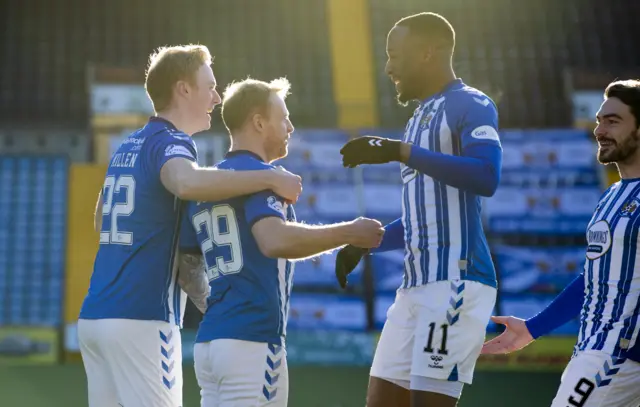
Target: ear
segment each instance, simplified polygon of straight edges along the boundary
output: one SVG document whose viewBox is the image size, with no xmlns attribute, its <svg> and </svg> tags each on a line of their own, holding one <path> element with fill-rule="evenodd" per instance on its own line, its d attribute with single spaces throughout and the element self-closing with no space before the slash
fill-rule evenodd
<svg viewBox="0 0 640 407">
<path fill-rule="evenodd" d="M 429 62 L 430 61 L 434 58 L 435 52 L 435 47 L 432 45 L 430 45 L 425 48 L 424 55 L 425 62 Z"/>
<path fill-rule="evenodd" d="M 176 83 L 176 90 L 180 96 L 186 96 L 190 93 L 190 88 L 187 82 L 181 80 Z"/>
<path fill-rule="evenodd" d="M 264 120 L 262 116 L 258 113 L 254 113 L 252 117 L 252 122 L 255 129 L 260 132 L 264 129 Z"/>
</svg>

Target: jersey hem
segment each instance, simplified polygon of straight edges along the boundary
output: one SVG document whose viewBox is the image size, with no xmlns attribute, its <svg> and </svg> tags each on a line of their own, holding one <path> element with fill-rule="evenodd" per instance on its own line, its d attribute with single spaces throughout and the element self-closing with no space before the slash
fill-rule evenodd
<svg viewBox="0 0 640 407">
<path fill-rule="evenodd" d="M 434 283 L 442 281 L 472 281 L 497 289 L 497 281 L 495 280 L 489 281 L 478 278 L 462 277 L 458 279 L 453 279 L 439 280 L 429 281 L 425 283 L 420 283 L 412 286 L 406 287 L 402 286 L 399 288 L 406 289 L 414 288 Z"/>
<path fill-rule="evenodd" d="M 114 319 L 133 320 L 146 321 L 150 321 L 163 322 L 170 323 L 172 318 L 161 319 L 155 318 L 134 317 L 128 316 L 96 316 L 98 317 L 92 316 L 88 316 L 80 314 L 78 320 L 95 320 Z M 173 325 L 180 326 L 179 324 L 175 324 Z"/>
<path fill-rule="evenodd" d="M 231 339 L 270 344 L 281 345 L 284 341 L 284 337 L 268 337 L 256 335 L 228 334 L 230 335 L 197 335 L 195 343 L 203 343 L 210 342 L 214 340 L 223 339 Z"/>
</svg>

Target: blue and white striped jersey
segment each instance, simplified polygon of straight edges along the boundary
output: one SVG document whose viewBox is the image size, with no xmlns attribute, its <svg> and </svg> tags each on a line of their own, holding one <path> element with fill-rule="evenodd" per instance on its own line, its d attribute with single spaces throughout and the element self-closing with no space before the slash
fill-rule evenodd
<svg viewBox="0 0 640 407">
<path fill-rule="evenodd" d="M 262 254 L 252 233 L 252 225 L 266 217 L 278 217 L 288 221 L 296 221 L 293 206 L 286 204 L 282 198 L 269 191 L 218 202 L 191 202 L 184 217 L 180 239 L 180 247 L 183 252 L 203 253 L 211 289 L 207 310 L 198 330 L 196 342 L 206 342 L 216 339 L 235 339 L 281 345 L 286 332 L 294 270 L 294 263 L 284 259 L 273 259 Z M 263 162 L 260 157 L 248 151 L 232 151 L 216 167 L 222 169 L 240 171 L 272 169 L 273 165 Z"/>
<path fill-rule="evenodd" d="M 496 287 L 495 271 L 481 221 L 481 198 L 473 193 L 449 186 L 402 164 L 401 169 L 403 188 L 403 211 L 402 218 L 405 234 L 405 248 L 403 288 L 420 286 L 434 281 L 463 279 L 476 281 Z M 454 81 L 441 92 L 422 102 L 406 125 L 403 141 L 434 152 L 458 156 L 464 155 L 464 149 L 473 144 L 499 145 L 497 109 L 493 101 L 479 90 L 467 86 L 459 79 Z"/>
<path fill-rule="evenodd" d="M 186 299 L 177 282 L 177 266 L 176 257 L 182 202 L 164 187 L 160 179 L 161 167 L 172 158 L 181 157 L 195 162 L 197 158 L 196 146 L 191 137 L 179 131 L 170 122 L 153 116 L 146 126 L 126 138 L 111 159 L 103 185 L 102 228 L 100 234 L 100 246 L 97 253 L 88 293 L 81 308 L 80 319 L 127 319 L 163 321 L 181 325 Z"/>
<path fill-rule="evenodd" d="M 586 232 L 587 244 L 585 269 L 585 298 L 580 318 L 581 324 L 578 340 L 575 351 L 592 350 L 601 350 L 617 357 L 623 357 L 634 348 L 639 353 L 638 338 L 640 327 L 638 319 L 640 311 L 640 255 L 638 235 L 640 231 L 640 179 L 629 179 L 613 184 L 604 194 L 597 206 Z"/>
</svg>

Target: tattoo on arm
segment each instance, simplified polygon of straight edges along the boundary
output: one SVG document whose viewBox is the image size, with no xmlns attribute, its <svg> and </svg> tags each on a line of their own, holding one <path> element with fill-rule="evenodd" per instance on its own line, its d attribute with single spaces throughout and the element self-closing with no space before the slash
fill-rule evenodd
<svg viewBox="0 0 640 407">
<path fill-rule="evenodd" d="M 210 293 L 210 288 L 205 268 L 203 255 L 181 254 L 178 275 L 178 281 L 182 289 L 189 297 L 200 311 L 204 313 L 207 307 L 207 299 Z"/>
</svg>

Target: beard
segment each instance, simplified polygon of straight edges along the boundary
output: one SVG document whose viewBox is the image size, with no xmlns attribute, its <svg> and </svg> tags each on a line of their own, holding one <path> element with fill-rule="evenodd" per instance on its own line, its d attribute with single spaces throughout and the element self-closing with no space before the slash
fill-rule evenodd
<svg viewBox="0 0 640 407">
<path fill-rule="evenodd" d="M 404 107 L 408 106 L 409 102 L 417 98 L 409 93 L 407 90 L 401 88 L 397 90 L 396 100 L 399 105 Z"/>
<path fill-rule="evenodd" d="M 282 140 L 273 138 L 268 144 L 266 150 L 269 156 L 269 161 L 275 161 L 283 158 L 288 155 L 288 144 Z"/>
<path fill-rule="evenodd" d="M 602 164 L 608 164 L 622 162 L 626 161 L 636 153 L 638 149 L 638 145 L 639 137 L 638 133 L 635 129 L 619 143 L 615 142 L 615 144 L 611 146 L 603 148 L 601 147 L 598 148 L 597 159 Z"/>
<path fill-rule="evenodd" d="M 280 146 L 279 150 L 277 150 L 277 154 L 274 154 L 277 156 L 276 160 L 281 159 L 287 156 L 288 154 L 288 148 L 286 144 L 282 144 L 284 145 Z"/>
<path fill-rule="evenodd" d="M 420 97 L 416 94 L 415 90 L 416 88 L 415 81 L 413 87 L 410 83 L 412 82 L 407 79 L 401 82 L 396 87 L 396 100 L 399 105 L 404 107 L 408 106 L 409 102 L 417 99 Z"/>
</svg>

